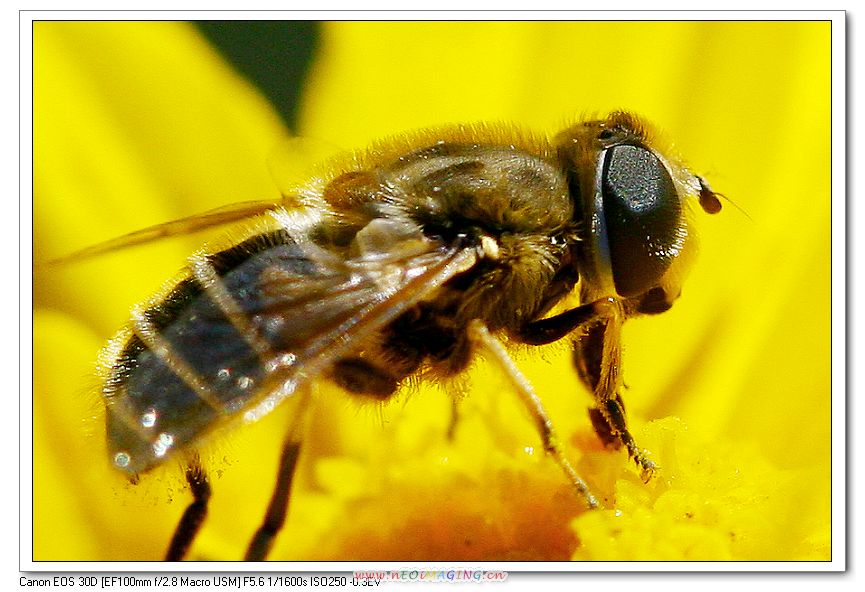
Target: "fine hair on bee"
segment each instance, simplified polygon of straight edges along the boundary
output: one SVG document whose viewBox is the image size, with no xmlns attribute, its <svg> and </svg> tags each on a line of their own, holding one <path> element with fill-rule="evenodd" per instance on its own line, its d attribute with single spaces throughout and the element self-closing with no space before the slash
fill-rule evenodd
<svg viewBox="0 0 865 592">
<path fill-rule="evenodd" d="M 212 433 L 225 425 L 255 421 L 279 405 L 293 405 L 270 504 L 244 558 L 264 561 L 285 520 L 315 380 L 329 381 L 359 399 L 385 401 L 418 376 L 445 379 L 461 376 L 475 356 L 482 356 L 500 371 L 532 416 L 545 452 L 559 467 L 589 509 L 600 503 L 567 458 L 540 397 L 511 358 L 509 347 L 539 346 L 566 339 L 578 378 L 593 397 L 588 416 L 598 436 L 610 448 L 624 447 L 646 481 L 657 468 L 629 432 L 622 395 L 620 328 L 628 318 L 665 312 L 678 297 L 694 250 L 693 218 L 697 209 L 714 214 L 722 208 L 716 193 L 657 140 L 649 124 L 631 112 L 615 111 L 604 117 L 584 119 L 549 138 L 502 125 L 454 126 L 395 137 L 328 165 L 279 202 L 245 202 L 139 231 L 70 256 L 74 260 L 170 236 L 243 221 L 249 225 L 244 237 L 223 248 L 192 254 L 181 279 L 133 310 L 130 322 L 107 347 L 101 358 L 109 460 L 131 480 L 172 458 L 188 459 L 186 476 L 193 498 L 173 537 L 165 559 L 184 559 L 205 519 L 211 488 L 196 452 Z M 561 304 L 574 293 L 580 303 L 563 310 Z"/>
</svg>

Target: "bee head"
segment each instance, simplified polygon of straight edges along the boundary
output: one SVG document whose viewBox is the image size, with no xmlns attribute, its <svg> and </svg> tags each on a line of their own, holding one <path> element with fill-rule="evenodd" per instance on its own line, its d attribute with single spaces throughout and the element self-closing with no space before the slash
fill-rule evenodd
<svg viewBox="0 0 865 592">
<path fill-rule="evenodd" d="M 719 203 L 704 181 L 668 159 L 654 148 L 651 134 L 644 123 L 631 113 L 617 112 L 604 119 L 585 122 L 564 131 L 556 139 L 558 156 L 567 173 L 570 193 L 575 204 L 575 211 L 584 230 L 579 263 L 590 293 L 600 297 L 613 294 L 645 304 L 643 312 L 660 312 L 667 309 L 679 294 L 685 253 L 693 242 L 688 217 L 689 202 L 698 199 L 706 211 Z"/>
</svg>

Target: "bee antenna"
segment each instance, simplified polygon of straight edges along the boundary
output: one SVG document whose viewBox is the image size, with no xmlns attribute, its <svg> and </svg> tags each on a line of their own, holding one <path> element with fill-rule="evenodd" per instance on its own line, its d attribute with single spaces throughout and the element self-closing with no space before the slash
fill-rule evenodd
<svg viewBox="0 0 865 592">
<path fill-rule="evenodd" d="M 727 196 L 721 193 L 715 193 L 715 196 L 724 200 L 731 205 L 747 218 L 750 222 L 754 222 L 753 218 L 752 218 L 747 211 L 732 200 Z"/>
<path fill-rule="evenodd" d="M 723 199 L 743 214 L 749 221 L 753 222 L 751 216 L 741 207 L 724 194 L 714 191 L 708 183 L 703 177 L 697 176 L 697 179 L 700 185 L 699 200 L 700 204 L 704 211 L 710 214 L 717 214 L 722 208 L 719 198 Z"/>
</svg>

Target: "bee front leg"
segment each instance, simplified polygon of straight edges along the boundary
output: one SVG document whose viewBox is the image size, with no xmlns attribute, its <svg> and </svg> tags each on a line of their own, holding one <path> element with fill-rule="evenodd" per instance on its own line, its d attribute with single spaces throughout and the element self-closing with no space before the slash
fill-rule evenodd
<svg viewBox="0 0 865 592">
<path fill-rule="evenodd" d="M 468 327 L 468 335 L 471 341 L 488 355 L 488 359 L 496 364 L 509 379 L 516 392 L 534 418 L 543 443 L 544 449 L 560 466 L 590 508 L 598 508 L 598 502 L 584 481 L 576 472 L 565 456 L 560 446 L 552 424 L 540 400 L 527 379 L 512 360 L 499 340 L 495 338 L 481 321 L 473 320 Z"/>
<path fill-rule="evenodd" d="M 581 381 L 593 392 L 596 406 L 588 411 L 596 432 L 605 444 L 615 446 L 624 445 L 639 467 L 644 481 L 649 481 L 657 467 L 647 456 L 647 452 L 637 446 L 627 427 L 623 401 L 618 391 L 621 385 L 621 328 L 626 315 L 621 303 L 612 298 L 603 298 L 546 318 L 533 321 L 521 328 L 516 336 L 521 342 L 533 345 L 544 345 L 561 339 L 579 330 L 585 331 L 574 342 L 573 360 Z"/>
<path fill-rule="evenodd" d="M 184 557 L 201 527 L 207 514 L 207 507 L 211 494 L 211 490 L 207 476 L 200 463 L 199 457 L 194 455 L 186 470 L 186 478 L 193 496 L 193 501 L 186 509 L 176 529 L 165 557 L 165 561 L 181 561 Z"/>
<path fill-rule="evenodd" d="M 617 304 L 601 308 L 604 314 L 598 315 L 589 325 L 586 331 L 573 341 L 573 360 L 580 379 L 593 393 L 596 405 L 588 411 L 594 427 L 600 439 L 610 446 L 618 447 L 623 445 L 639 467 L 644 481 L 651 479 L 657 467 L 647 456 L 647 451 L 637 446 L 627 426 L 624 403 L 619 392 L 621 385 L 621 329 L 625 314 L 621 306 Z"/>
</svg>

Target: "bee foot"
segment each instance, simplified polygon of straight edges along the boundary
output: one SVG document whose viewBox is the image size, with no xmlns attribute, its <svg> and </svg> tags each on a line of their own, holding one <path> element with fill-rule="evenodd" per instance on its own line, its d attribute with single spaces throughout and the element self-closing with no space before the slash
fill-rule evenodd
<svg viewBox="0 0 865 592">
<path fill-rule="evenodd" d="M 644 457 L 646 451 L 642 451 L 639 455 L 634 457 L 634 459 L 640 470 L 641 478 L 644 483 L 648 483 L 654 476 L 657 466 L 654 462 Z"/>
</svg>

